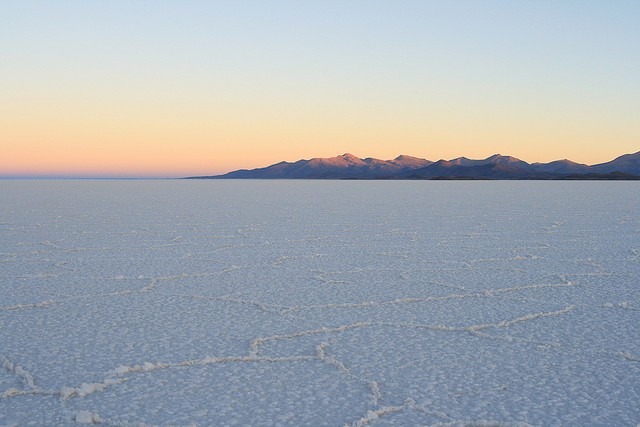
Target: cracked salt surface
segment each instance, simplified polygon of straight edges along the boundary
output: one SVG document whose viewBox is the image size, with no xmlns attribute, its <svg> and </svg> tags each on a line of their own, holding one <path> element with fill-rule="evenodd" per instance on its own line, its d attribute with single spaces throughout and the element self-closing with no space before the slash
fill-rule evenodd
<svg viewBox="0 0 640 427">
<path fill-rule="evenodd" d="M 640 229 L 640 194 L 633 183 L 457 182 L 167 181 L 0 181 L 0 366 L 0 425 L 236 425 L 423 426 L 636 425 L 640 420 L 640 266 L 638 262 Z"/>
</svg>

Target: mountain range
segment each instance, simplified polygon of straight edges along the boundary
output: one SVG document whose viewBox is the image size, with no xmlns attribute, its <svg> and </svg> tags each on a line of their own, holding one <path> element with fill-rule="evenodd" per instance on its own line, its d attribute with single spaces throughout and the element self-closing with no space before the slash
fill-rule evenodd
<svg viewBox="0 0 640 427">
<path fill-rule="evenodd" d="M 222 175 L 189 177 L 191 179 L 370 179 L 403 179 L 470 180 L 475 179 L 524 180 L 640 180 L 640 152 L 623 155 L 609 162 L 592 165 L 576 163 L 569 160 L 559 160 L 548 163 L 529 163 L 514 157 L 496 154 L 482 160 L 474 160 L 463 157 L 447 160 L 432 161 L 406 155 L 401 155 L 391 160 L 383 160 L 372 158 L 360 158 L 348 153 L 330 158 L 315 158 L 293 162 L 281 162 L 266 167 L 248 170 L 244 169 L 233 171 Z"/>
</svg>

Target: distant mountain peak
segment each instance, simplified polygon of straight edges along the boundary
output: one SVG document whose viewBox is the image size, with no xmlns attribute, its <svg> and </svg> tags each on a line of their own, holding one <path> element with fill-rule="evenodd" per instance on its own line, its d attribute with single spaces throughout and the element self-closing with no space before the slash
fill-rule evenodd
<svg viewBox="0 0 640 427">
<path fill-rule="evenodd" d="M 447 164 L 456 165 L 461 165 L 466 166 L 475 162 L 477 162 L 466 157 L 457 157 L 459 158 L 455 158 L 448 161 L 442 160 L 442 162 L 447 162 Z"/>
<path fill-rule="evenodd" d="M 363 160 L 358 157 L 350 153 L 346 153 L 339 156 L 336 157 L 338 157 L 348 161 L 356 161 Z"/>
<path fill-rule="evenodd" d="M 522 160 L 512 156 L 507 155 L 507 156 L 502 155 L 498 153 L 491 156 L 484 160 L 491 161 L 503 160 L 510 161 L 522 161 Z"/>
<path fill-rule="evenodd" d="M 408 155 L 401 154 L 392 160 L 400 161 L 407 160 L 425 160 L 420 158 Z"/>
</svg>

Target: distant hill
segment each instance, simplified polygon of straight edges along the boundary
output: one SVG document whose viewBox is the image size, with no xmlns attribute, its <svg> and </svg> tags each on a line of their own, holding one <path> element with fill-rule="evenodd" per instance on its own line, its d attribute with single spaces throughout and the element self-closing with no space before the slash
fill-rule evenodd
<svg viewBox="0 0 640 427">
<path fill-rule="evenodd" d="M 535 163 L 531 164 L 532 168 L 537 171 L 549 173 L 554 174 L 580 174 L 589 173 L 591 170 L 590 166 L 583 164 L 576 163 L 566 159 L 562 160 L 559 160 L 548 163 Z"/>
<path fill-rule="evenodd" d="M 628 154 L 620 156 L 610 162 L 599 164 L 592 166 L 593 171 L 599 173 L 603 173 L 622 172 L 636 175 L 640 175 L 640 152 L 632 154 Z"/>
<path fill-rule="evenodd" d="M 463 157 L 447 160 L 432 161 L 406 155 L 401 155 L 391 160 L 383 160 L 372 158 L 359 158 L 349 153 L 329 158 L 315 158 L 293 162 L 282 162 L 262 168 L 237 170 L 223 175 L 192 177 L 188 179 L 445 179 L 449 180 L 462 179 L 525 180 L 559 180 L 563 179 L 576 180 L 633 180 L 640 179 L 640 152 L 621 156 L 609 162 L 591 166 L 566 160 L 559 160 L 548 163 L 531 163 L 513 157 L 496 154 L 482 160 L 474 160 Z"/>
</svg>

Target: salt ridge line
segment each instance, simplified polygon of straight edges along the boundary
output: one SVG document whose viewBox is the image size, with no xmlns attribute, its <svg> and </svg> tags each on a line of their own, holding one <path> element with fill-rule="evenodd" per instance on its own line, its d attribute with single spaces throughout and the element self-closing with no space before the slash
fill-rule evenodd
<svg viewBox="0 0 640 427">
<path fill-rule="evenodd" d="M 407 407 L 404 405 L 401 406 L 388 406 L 384 407 L 374 410 L 369 410 L 366 415 L 362 417 L 358 420 L 354 422 L 350 425 L 345 423 L 344 427 L 363 427 L 380 418 L 390 414 L 403 411 Z"/>
<path fill-rule="evenodd" d="M 368 378 L 361 378 L 354 375 L 351 372 L 343 363 L 333 356 L 327 355 L 325 349 L 329 347 L 329 343 L 325 342 L 321 342 L 316 348 L 316 355 L 321 361 L 336 368 L 350 380 L 365 383 L 371 393 L 371 403 L 373 407 L 378 406 L 379 401 L 382 397 L 381 391 L 378 383 L 375 381 Z"/>
<path fill-rule="evenodd" d="M 5 276 L 5 278 L 22 279 L 37 279 L 52 278 L 56 278 L 60 276 L 60 274 L 51 272 L 39 272 L 41 273 L 26 274 L 14 276 Z"/>
<path fill-rule="evenodd" d="M 170 243 L 159 244 L 153 245 L 148 248 L 151 250 L 159 250 L 164 249 L 170 247 L 181 246 L 185 246 L 188 244 L 183 242 L 177 241 L 176 242 L 174 238 Z"/>
<path fill-rule="evenodd" d="M 563 283 L 551 284 L 538 284 L 492 289 L 464 294 L 452 294 L 439 297 L 414 297 L 383 301 L 369 301 L 354 303 L 329 304 L 300 306 L 285 306 L 268 304 L 257 301 L 238 299 L 231 297 L 210 297 L 194 295 L 183 295 L 198 299 L 218 300 L 253 305 L 264 311 L 286 314 L 305 310 L 339 308 L 353 308 L 381 306 L 400 304 L 443 301 L 451 299 L 478 298 L 491 297 L 495 294 L 514 292 L 533 289 L 576 286 L 575 282 L 567 281 Z M 21 304 L 5 307 L 0 307 L 0 311 L 8 311 L 46 307 L 50 305 L 63 303 L 72 300 L 102 297 L 118 296 L 147 293 L 155 289 L 163 281 L 170 281 L 191 278 L 211 277 L 241 268 L 236 266 L 232 266 L 216 273 L 182 274 L 170 276 L 160 276 L 152 278 L 146 286 L 140 289 L 128 289 L 111 293 L 77 296 L 58 301 L 50 299 L 39 303 L 31 304 Z M 331 281 L 335 283 L 343 283 L 339 281 Z"/>
<path fill-rule="evenodd" d="M 63 387 L 60 391 L 55 393 L 55 395 L 59 393 L 62 399 L 66 399 L 75 396 L 84 397 L 95 392 L 104 390 L 110 386 L 120 384 L 128 381 L 128 378 L 124 378 L 120 379 L 106 379 L 101 383 L 83 383 L 77 387 Z"/>
<path fill-rule="evenodd" d="M 74 413 L 68 414 L 69 419 L 73 420 L 78 424 L 100 424 L 115 427 L 159 427 L 158 425 L 150 424 L 143 422 L 120 421 L 112 418 L 103 418 L 96 412 L 82 410 Z M 197 427 L 197 424 L 190 424 L 179 427 Z"/>
<path fill-rule="evenodd" d="M 568 313 L 575 310 L 575 306 L 571 305 L 566 307 L 563 309 L 552 312 L 542 312 L 530 314 L 523 316 L 510 320 L 504 320 L 500 322 L 481 325 L 476 325 L 468 328 L 470 330 L 475 331 L 490 328 L 503 328 L 527 321 L 547 317 L 551 317 L 560 316 Z"/>
<path fill-rule="evenodd" d="M 619 355 L 625 358 L 626 360 L 636 362 L 640 362 L 640 356 L 638 356 L 634 355 L 629 352 L 623 352 L 618 354 L 621 354 Z"/>
<path fill-rule="evenodd" d="M 290 255 L 284 255 L 279 257 L 274 261 L 273 261 L 271 265 L 275 267 L 279 266 L 290 260 L 305 259 L 313 259 L 323 257 L 327 255 L 325 254 L 313 254 L 311 255 L 298 255 L 294 256 Z"/>
<path fill-rule="evenodd" d="M 68 262 L 69 261 L 59 261 L 61 262 L 56 262 L 54 265 L 55 267 L 68 271 L 74 272 L 79 271 L 79 268 L 71 267 L 67 266 Z"/>
<path fill-rule="evenodd" d="M 397 271 L 393 269 L 387 269 L 359 268 L 354 269 L 341 271 L 333 271 L 315 270 L 311 270 L 310 273 L 315 274 L 311 277 L 316 277 L 315 275 L 324 276 L 334 275 L 355 274 L 374 272 Z"/>
<path fill-rule="evenodd" d="M 411 327 L 419 329 L 425 329 L 445 331 L 466 332 L 475 334 L 479 331 L 492 328 L 506 328 L 519 323 L 546 317 L 554 317 L 563 315 L 575 310 L 575 306 L 568 306 L 563 309 L 551 312 L 542 312 L 529 314 L 508 320 L 503 320 L 499 322 L 466 326 L 461 327 L 455 326 L 421 324 L 405 323 L 378 323 L 386 326 L 407 327 Z"/>
<path fill-rule="evenodd" d="M 352 329 L 369 327 L 375 324 L 372 322 L 360 322 L 358 323 L 331 328 L 324 327 L 317 329 L 301 331 L 285 335 L 275 335 L 264 337 L 260 337 L 253 340 L 250 345 L 250 356 L 258 356 L 260 346 L 267 342 L 281 340 L 287 340 L 304 336 L 326 333 L 340 332 Z"/>
<path fill-rule="evenodd" d="M 457 421 L 445 422 L 441 422 L 429 425 L 425 427 L 533 427 L 532 425 L 525 422 L 510 422 L 491 420 L 479 420 L 475 421 L 465 420 L 455 420 Z"/>
<path fill-rule="evenodd" d="M 82 252 L 101 251 L 108 250 L 110 251 L 115 249 L 112 247 L 103 246 L 101 247 L 81 247 L 69 248 L 62 251 L 62 253 L 73 253 Z"/>
<path fill-rule="evenodd" d="M 210 277 L 217 274 L 213 273 L 209 273 L 191 274 L 183 273 L 177 275 L 167 276 L 163 276 L 153 277 L 147 286 L 143 287 L 143 288 L 132 292 L 142 293 L 146 293 L 151 291 L 157 287 L 161 281 L 170 281 L 188 278 L 197 278 Z"/>
<path fill-rule="evenodd" d="M 364 328 L 376 326 L 407 327 L 445 331 L 466 332 L 475 332 L 486 329 L 493 328 L 504 328 L 519 323 L 540 318 L 559 316 L 575 310 L 575 306 L 572 305 L 560 310 L 551 312 L 542 312 L 529 314 L 512 319 L 493 323 L 473 325 L 461 327 L 457 326 L 388 322 L 362 322 L 331 328 L 324 327 L 316 329 L 300 331 L 284 335 L 276 335 L 265 337 L 260 337 L 253 340 L 250 345 L 250 355 L 257 356 L 261 345 L 271 341 L 286 340 L 311 335 L 340 332 L 352 329 Z"/>
<path fill-rule="evenodd" d="M 408 268 L 384 268 L 363 267 L 339 271 L 310 270 L 310 273 L 318 273 L 326 275 L 353 274 L 376 272 L 391 272 L 406 271 L 426 273 L 435 271 L 459 270 L 463 268 L 428 268 L 424 267 Z M 463 262 L 459 260 L 449 261 L 451 260 L 440 260 L 436 261 L 432 260 L 420 260 L 425 264 L 429 264 L 440 265 L 449 263 L 450 264 L 459 264 Z"/>
<path fill-rule="evenodd" d="M 437 271 L 451 271 L 468 270 L 474 268 L 465 263 L 465 266 L 461 267 L 443 268 L 412 268 L 408 269 L 392 268 L 372 268 L 372 267 L 352 269 L 353 270 L 335 271 L 312 270 L 309 272 L 315 275 L 312 278 L 316 275 L 327 276 L 332 275 L 355 274 L 377 272 L 414 272 L 427 273 Z M 422 261 L 427 264 L 436 264 L 440 265 L 448 263 L 460 264 L 463 261 L 450 261 L 445 260 L 437 262 L 431 261 Z M 433 283 L 428 281 L 425 283 Z"/>
<path fill-rule="evenodd" d="M 5 263 L 14 262 L 17 260 L 18 254 L 16 253 L 0 253 L 4 258 L 0 259 L 0 263 Z"/>
<path fill-rule="evenodd" d="M 384 416 L 410 409 L 422 414 L 442 419 L 450 419 L 450 417 L 439 411 L 430 411 L 419 406 L 411 399 L 407 399 L 403 405 L 399 406 L 387 406 L 373 410 L 369 410 L 366 415 L 350 425 L 345 423 L 345 427 L 363 427 L 374 421 Z M 118 421 L 110 418 L 102 418 L 98 413 L 84 410 L 75 413 L 73 420 L 79 424 L 104 424 L 116 427 L 152 427 L 151 425 L 141 422 Z M 492 421 L 455 421 L 449 422 L 432 424 L 432 426 L 451 426 L 492 427 L 530 427 L 530 425 L 525 423 L 508 423 Z"/>
<path fill-rule="evenodd" d="M 205 273 L 184 273 L 167 276 L 161 276 L 151 277 L 147 285 L 139 289 L 130 289 L 104 294 L 99 294 L 95 296 L 113 296 L 134 294 L 138 293 L 141 294 L 150 292 L 159 286 L 160 282 L 167 281 L 172 281 L 191 278 L 207 278 L 221 275 L 242 268 L 236 265 L 231 265 L 231 266 L 223 269 L 217 272 Z M 109 278 L 107 279 L 120 280 L 140 280 L 144 278 L 140 276 L 135 277 L 117 276 L 114 278 Z M 84 297 L 90 297 L 93 295 L 87 295 Z"/>
<path fill-rule="evenodd" d="M 627 301 L 623 301 L 619 303 L 616 303 L 606 302 L 601 305 L 601 307 L 608 308 L 618 308 L 628 310 L 636 311 L 640 311 L 640 309 L 632 307 Z"/>
<path fill-rule="evenodd" d="M 511 261 L 524 261 L 544 259 L 545 258 L 535 255 L 516 255 L 509 258 L 491 258 L 475 259 L 467 260 L 466 262 L 471 264 L 476 263 L 488 263 L 492 262 Z"/>
<path fill-rule="evenodd" d="M 51 300 L 46 300 L 42 302 L 33 304 L 20 304 L 12 306 L 0 307 L 0 311 L 10 311 L 45 307 L 56 304 L 60 304 L 71 301 L 78 300 L 137 294 L 143 292 L 140 290 L 125 290 L 109 293 L 86 295 L 81 295 L 65 298 L 59 301 Z M 281 314 L 289 307 L 285 306 L 270 305 L 259 301 L 247 300 L 231 296 L 219 296 L 221 297 L 181 294 L 174 294 L 173 296 L 202 300 L 222 301 L 255 306 L 266 312 L 276 312 Z"/>
<path fill-rule="evenodd" d="M 253 300 L 248 300 L 236 297 L 230 295 L 226 296 L 218 296 L 220 297 L 212 296 L 194 295 L 182 294 L 176 294 L 175 296 L 200 300 L 221 301 L 254 306 L 258 308 L 263 311 L 271 313 L 275 312 L 283 315 L 288 308 L 287 306 L 282 306 L 263 303 L 259 301 Z"/>
<path fill-rule="evenodd" d="M 85 410 L 81 410 L 73 413 L 68 413 L 68 418 L 79 424 L 101 424 L 116 427 L 159 427 L 158 425 L 141 422 L 122 421 L 112 418 L 103 418 L 96 412 Z M 179 427 L 199 427 L 194 423 Z"/>
<path fill-rule="evenodd" d="M 445 420 L 450 420 L 451 418 L 447 415 L 439 411 L 430 411 L 416 404 L 416 402 L 408 397 L 402 405 L 396 406 L 387 406 L 379 408 L 375 410 L 369 410 L 364 416 L 350 424 L 345 424 L 344 427 L 363 427 L 381 418 L 394 413 L 402 412 L 406 410 L 412 410 L 421 414 Z"/>
<path fill-rule="evenodd" d="M 471 334 L 478 337 L 490 339 L 496 341 L 501 341 L 509 343 L 518 342 L 518 343 L 531 344 L 542 347 L 546 348 L 555 347 L 559 347 L 562 345 L 560 342 L 550 341 L 545 341 L 531 340 L 529 339 L 516 337 L 509 335 L 502 336 L 498 335 L 492 335 L 487 333 L 476 331 L 471 332 Z"/>
<path fill-rule="evenodd" d="M 536 284 L 503 288 L 489 289 L 481 291 L 464 294 L 453 294 L 437 297 L 421 297 L 399 298 L 394 300 L 380 301 L 368 301 L 356 303 L 342 303 L 299 306 L 290 307 L 283 312 L 287 313 L 313 309 L 338 308 L 354 308 L 380 306 L 400 304 L 426 302 L 443 301 L 451 299 L 479 298 L 488 297 L 493 297 L 494 294 L 507 293 L 533 289 L 564 287 L 569 287 L 576 286 L 575 282 L 567 281 L 568 282 L 553 284 Z"/>
<path fill-rule="evenodd" d="M 25 309 L 40 308 L 75 300 L 128 295 L 139 294 L 145 294 L 155 289 L 163 281 L 170 281 L 191 278 L 204 278 L 219 275 L 241 268 L 233 265 L 230 267 L 222 270 L 216 273 L 201 273 L 193 274 L 183 273 L 178 275 L 168 276 L 160 276 L 151 278 L 148 284 L 142 288 L 138 289 L 129 289 L 108 293 L 81 295 L 66 298 L 58 301 L 50 299 L 38 303 L 28 304 L 18 304 L 11 306 L 0 307 L 0 311 L 12 311 Z M 121 279 L 117 276 L 114 280 L 124 280 L 126 279 L 139 280 L 139 278 L 131 277 L 124 277 Z"/>
<path fill-rule="evenodd" d="M 6 369 L 8 372 L 13 373 L 17 376 L 21 378 L 27 387 L 32 388 L 36 388 L 35 381 L 33 375 L 20 366 L 14 363 L 5 356 L 0 354 L 0 362 L 2 362 L 2 367 Z"/>
<path fill-rule="evenodd" d="M 13 311 L 27 309 L 40 308 L 45 307 L 59 303 L 55 301 L 50 299 L 38 303 L 28 304 L 19 304 L 11 306 L 0 307 L 0 311 Z"/>
<path fill-rule="evenodd" d="M 36 386 L 32 376 L 21 368 L 20 366 L 14 365 L 3 356 L 4 364 L 11 366 L 16 375 L 25 378 L 26 385 L 30 388 L 24 389 L 10 388 L 0 393 L 0 397 L 5 398 L 9 398 L 17 396 L 28 395 L 58 396 L 64 400 L 73 397 L 83 397 L 99 391 L 102 391 L 111 386 L 121 384 L 129 380 L 128 378 L 122 378 L 118 379 L 108 378 L 100 383 L 82 383 L 77 387 L 71 387 L 65 386 L 58 390 L 49 390 L 40 388 Z M 146 362 L 140 365 L 128 366 L 120 366 L 107 374 L 112 375 L 118 375 L 137 372 L 145 372 L 178 367 L 199 366 L 218 363 L 236 363 L 240 362 L 261 363 L 273 363 L 299 361 L 309 361 L 316 360 L 316 357 L 310 356 L 270 357 L 252 357 L 242 356 L 240 357 L 210 357 L 174 363 L 154 363 Z"/>
<path fill-rule="evenodd" d="M 469 291 L 466 287 L 449 283 L 445 283 L 440 281 L 430 280 L 429 281 L 422 282 L 425 283 L 432 284 L 434 285 L 446 288 L 455 289 L 462 291 Z M 414 270 L 407 270 L 409 272 Z"/>
<path fill-rule="evenodd" d="M 350 281 L 344 280 L 340 280 L 328 279 L 323 276 L 329 275 L 327 274 L 319 274 L 311 277 L 311 278 L 320 282 L 324 284 L 344 284 L 351 283 Z"/>
<path fill-rule="evenodd" d="M 118 375 L 137 372 L 148 372 L 158 370 L 173 368 L 195 366 L 200 366 L 212 364 L 233 363 L 258 363 L 262 362 L 269 363 L 273 363 L 299 361 L 311 361 L 317 358 L 313 356 L 300 356 L 278 357 L 250 356 L 229 356 L 225 357 L 207 357 L 200 359 L 194 359 L 180 362 L 168 363 L 159 362 L 159 363 L 144 362 L 143 364 L 128 366 L 122 365 L 109 372 L 108 375 Z"/>
<path fill-rule="evenodd" d="M 49 390 L 38 387 L 32 374 L 10 360 L 5 355 L 0 355 L 0 360 L 4 368 L 8 371 L 13 373 L 22 379 L 25 384 L 25 388 L 20 389 L 12 387 L 0 393 L 0 397 L 5 398 L 9 398 L 17 396 L 28 395 L 60 396 L 63 400 L 73 396 L 84 397 L 97 391 L 101 391 L 112 385 L 119 384 L 129 380 L 127 378 L 119 379 L 107 379 L 101 383 L 83 383 L 76 387 L 64 387 L 59 390 Z"/>
</svg>

